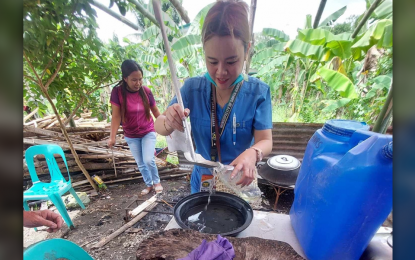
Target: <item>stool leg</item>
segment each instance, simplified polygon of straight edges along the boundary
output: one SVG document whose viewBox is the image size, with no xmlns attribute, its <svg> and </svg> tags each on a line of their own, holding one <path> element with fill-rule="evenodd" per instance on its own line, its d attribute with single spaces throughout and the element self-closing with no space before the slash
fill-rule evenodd
<svg viewBox="0 0 415 260">
<path fill-rule="evenodd" d="M 67 211 L 64 203 L 61 198 L 59 194 L 56 193 L 49 196 L 49 197 L 58 210 L 68 227 L 68 228 L 73 229 L 74 227 L 74 226 Z"/>
<path fill-rule="evenodd" d="M 79 205 L 80 205 L 82 209 L 85 209 L 85 207 L 81 200 L 72 187 L 71 189 L 70 187 L 69 191 L 76 200 Z"/>
</svg>

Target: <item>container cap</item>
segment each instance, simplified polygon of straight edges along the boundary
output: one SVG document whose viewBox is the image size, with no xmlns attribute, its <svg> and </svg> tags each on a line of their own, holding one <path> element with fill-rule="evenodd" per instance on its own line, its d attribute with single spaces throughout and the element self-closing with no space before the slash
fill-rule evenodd
<svg viewBox="0 0 415 260">
<path fill-rule="evenodd" d="M 364 122 L 360 122 L 352 120 L 333 119 L 326 121 L 326 122 L 323 127 L 323 131 L 326 132 L 341 136 L 346 136 L 350 137 L 356 130 L 362 130 L 367 131 L 369 130 L 369 126 Z"/>
<path fill-rule="evenodd" d="M 383 152 L 386 157 L 392 159 L 393 157 L 393 141 L 390 142 L 383 147 Z"/>
<path fill-rule="evenodd" d="M 296 158 L 292 156 L 286 155 L 276 155 L 278 156 L 274 156 L 268 159 L 267 164 L 272 168 L 279 170 L 287 171 L 297 169 L 299 166 L 300 168 L 300 161 Z"/>
</svg>

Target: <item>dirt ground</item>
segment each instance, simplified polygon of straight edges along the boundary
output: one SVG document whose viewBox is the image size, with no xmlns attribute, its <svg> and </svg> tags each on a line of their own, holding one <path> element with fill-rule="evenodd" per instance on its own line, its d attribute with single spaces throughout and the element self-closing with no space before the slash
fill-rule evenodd
<svg viewBox="0 0 415 260">
<path fill-rule="evenodd" d="M 137 199 L 141 199 L 140 204 L 146 199 L 150 198 L 155 193 L 151 193 L 145 196 L 140 196 L 140 191 L 146 186 L 142 182 L 138 183 L 130 183 L 108 186 L 109 193 L 91 197 L 91 201 L 84 210 L 77 209 L 69 212 L 75 226 L 75 230 L 69 230 L 65 223 L 61 230 L 56 233 L 50 234 L 43 231 L 36 232 L 32 229 L 24 228 L 24 248 L 36 242 L 46 239 L 61 237 L 74 242 L 83 248 L 95 259 L 135 259 L 135 253 L 139 243 L 155 232 L 157 232 L 164 229 L 173 216 L 168 214 L 154 213 L 149 213 L 142 219 L 131 229 L 123 233 L 99 249 L 90 249 L 94 244 L 115 231 L 125 224 L 124 218 L 125 214 L 125 209 L 129 204 Z M 184 177 L 175 179 L 161 181 L 164 188 L 161 198 L 168 202 L 173 206 L 175 202 L 190 194 L 190 184 Z M 276 213 L 288 214 L 294 198 L 293 190 L 288 190 L 280 196 Z M 271 210 L 275 199 L 275 193 L 272 187 L 259 184 L 263 194 L 262 210 Z M 164 203 L 160 203 L 151 211 L 166 212 L 172 213 L 173 209 L 168 205 Z M 135 203 L 132 207 L 136 207 Z"/>
</svg>

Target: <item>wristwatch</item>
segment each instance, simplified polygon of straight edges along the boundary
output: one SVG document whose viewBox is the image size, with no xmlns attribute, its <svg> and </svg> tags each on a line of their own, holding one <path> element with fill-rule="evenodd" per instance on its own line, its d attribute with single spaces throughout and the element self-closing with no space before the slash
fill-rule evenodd
<svg viewBox="0 0 415 260">
<path fill-rule="evenodd" d="M 247 149 L 254 149 L 256 152 L 256 163 L 261 162 L 263 158 L 263 153 L 261 149 L 255 147 L 251 147 Z"/>
</svg>

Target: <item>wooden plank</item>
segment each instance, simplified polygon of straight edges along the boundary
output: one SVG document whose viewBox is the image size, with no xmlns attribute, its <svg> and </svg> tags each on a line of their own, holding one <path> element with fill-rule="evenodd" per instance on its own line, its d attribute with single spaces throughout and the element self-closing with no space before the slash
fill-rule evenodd
<svg viewBox="0 0 415 260">
<path fill-rule="evenodd" d="M 157 194 L 156 194 L 149 199 L 145 201 L 137 207 L 129 212 L 129 215 L 132 217 L 134 217 L 140 213 L 153 203 L 156 202 L 157 198 Z"/>
<path fill-rule="evenodd" d="M 106 237 L 99 242 L 93 245 L 91 248 L 99 248 L 105 245 L 113 239 L 121 234 L 140 220 L 148 214 L 148 212 L 142 212 L 139 214 L 129 222 L 116 231 L 110 235 Z M 153 209 L 157 204 L 157 202 L 153 202 L 153 203 L 149 205 L 146 209 L 148 211 Z"/>
<path fill-rule="evenodd" d="M 37 108 L 26 116 L 24 117 L 23 122 L 24 123 L 29 119 L 38 111 L 38 106 Z"/>
</svg>

